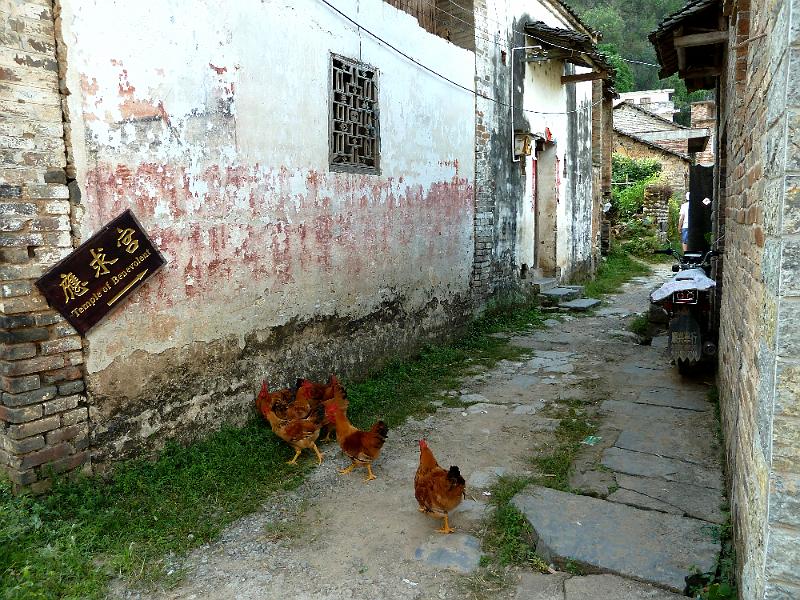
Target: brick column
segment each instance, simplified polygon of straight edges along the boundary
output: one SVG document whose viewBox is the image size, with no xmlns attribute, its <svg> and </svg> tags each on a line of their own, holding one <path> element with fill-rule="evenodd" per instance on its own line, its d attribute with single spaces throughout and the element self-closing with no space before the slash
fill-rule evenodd
<svg viewBox="0 0 800 600">
<path fill-rule="evenodd" d="M 493 97 L 494 91 L 490 83 L 489 71 L 495 45 L 484 36 L 475 38 L 475 53 L 476 69 L 475 84 L 476 88 L 475 115 L 475 195 L 474 258 L 471 284 L 478 298 L 483 299 L 492 293 L 491 280 L 495 222 L 493 186 L 491 179 L 489 148 L 494 107 L 493 103 L 484 97 Z M 491 30 L 488 26 L 486 0 L 475 0 L 474 5 L 476 29 Z"/>
<path fill-rule="evenodd" d="M 88 409 L 84 393 L 82 340 L 57 312 L 52 311 L 33 285 L 36 278 L 73 250 L 72 219 L 74 208 L 67 183 L 63 119 L 51 2 L 0 0 L 0 10 L 8 16 L 7 35 L 0 39 L 0 53 L 4 64 L 19 65 L 0 69 L 0 101 L 4 106 L 4 118 L 0 125 L 8 150 L 0 158 L 0 463 L 18 490 L 44 491 L 51 485 L 51 476 L 89 465 Z"/>
</svg>

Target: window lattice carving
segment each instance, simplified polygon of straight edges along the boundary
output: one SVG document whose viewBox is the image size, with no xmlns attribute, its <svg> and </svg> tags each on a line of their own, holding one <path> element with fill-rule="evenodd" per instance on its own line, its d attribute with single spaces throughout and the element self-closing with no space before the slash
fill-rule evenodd
<svg viewBox="0 0 800 600">
<path fill-rule="evenodd" d="M 371 66 L 335 55 L 331 55 L 330 126 L 329 136 L 330 150 L 330 166 L 332 170 L 379 173 L 379 125 L 377 71 Z"/>
</svg>

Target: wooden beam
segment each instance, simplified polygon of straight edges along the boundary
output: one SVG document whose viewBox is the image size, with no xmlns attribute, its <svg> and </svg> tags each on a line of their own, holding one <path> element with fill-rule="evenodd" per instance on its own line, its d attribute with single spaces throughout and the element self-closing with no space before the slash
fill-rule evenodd
<svg viewBox="0 0 800 600">
<path fill-rule="evenodd" d="M 604 71 L 596 71 L 594 72 L 580 74 L 566 75 L 561 76 L 561 84 L 590 81 L 600 79 L 607 79 L 610 75 Z"/>
<path fill-rule="evenodd" d="M 727 31 L 715 31 L 706 33 L 699 33 L 674 37 L 673 42 L 676 48 L 703 46 L 719 44 L 727 42 L 729 38 Z"/>
</svg>

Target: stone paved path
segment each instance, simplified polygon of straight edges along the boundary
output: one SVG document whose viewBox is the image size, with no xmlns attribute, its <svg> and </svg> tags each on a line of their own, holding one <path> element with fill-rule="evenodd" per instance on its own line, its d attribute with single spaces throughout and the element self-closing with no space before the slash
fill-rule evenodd
<svg viewBox="0 0 800 600">
<path fill-rule="evenodd" d="M 563 572 L 551 576 L 512 569 L 505 587 L 475 585 L 481 554 L 480 543 L 488 508 L 486 492 L 499 475 L 531 475 L 531 456 L 553 444 L 558 420 L 547 416 L 547 407 L 557 401 L 580 403 L 594 422 L 600 422 L 599 444 L 587 448 L 578 458 L 571 486 L 608 500 L 590 500 L 624 511 L 637 511 L 657 521 L 684 523 L 684 513 L 701 524 L 719 522 L 720 477 L 713 436 L 713 413 L 705 403 L 704 386 L 697 382 L 688 396 L 656 348 L 639 346 L 626 328 L 634 313 L 646 310 L 648 290 L 667 273 L 634 282 L 588 317 L 560 316 L 548 320 L 549 329 L 515 337 L 512 342 L 532 351 L 529 358 L 516 362 L 500 362 L 492 371 L 479 370 L 465 380 L 459 396 L 465 407 L 440 407 L 434 414 L 393 429 L 374 471 L 379 479 L 365 484 L 360 475 L 340 476 L 335 471 L 346 463 L 335 444 L 324 446 L 325 460 L 297 490 L 266 499 L 262 510 L 230 526 L 216 542 L 198 548 L 186 557 L 170 558 L 173 570 L 186 574 L 176 588 L 142 592 L 115 585 L 111 595 L 120 598 L 195 599 L 446 599 L 451 598 L 573 600 L 659 600 L 678 597 L 662 589 L 613 575 L 572 576 Z M 417 512 L 412 483 L 418 460 L 418 438 L 425 437 L 442 465 L 458 464 L 468 483 L 469 498 L 450 519 L 458 533 L 445 537 L 434 532 L 440 523 Z M 532 506 L 561 511 L 564 503 L 549 500 Z M 612 566 L 604 569 L 627 574 L 626 570 Z M 682 538 L 677 526 L 669 534 Z M 640 540 L 629 540 L 634 549 Z"/>
</svg>

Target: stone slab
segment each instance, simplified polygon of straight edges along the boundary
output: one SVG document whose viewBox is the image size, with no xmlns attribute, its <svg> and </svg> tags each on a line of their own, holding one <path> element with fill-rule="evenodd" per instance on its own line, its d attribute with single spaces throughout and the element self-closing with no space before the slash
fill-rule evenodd
<svg viewBox="0 0 800 600">
<path fill-rule="evenodd" d="M 676 426 L 676 422 L 660 421 L 641 421 L 636 428 L 625 428 L 620 434 L 615 444 L 619 448 L 641 453 L 645 453 L 702 465 L 714 469 L 721 470 L 719 463 L 719 447 L 711 432 L 703 427 Z"/>
<path fill-rule="evenodd" d="M 476 501 L 468 498 L 463 500 L 457 508 L 449 513 L 450 517 L 449 519 L 451 528 L 461 529 L 467 526 L 480 523 L 490 511 L 490 507 L 487 503 Z"/>
<path fill-rule="evenodd" d="M 482 555 L 479 541 L 475 536 L 455 533 L 450 535 L 436 534 L 436 537 L 424 543 L 415 550 L 414 556 L 417 560 L 437 568 L 452 570 L 464 574 L 472 573 L 478 566 Z"/>
<path fill-rule="evenodd" d="M 564 583 L 570 576 L 564 573 L 549 574 L 535 573 L 523 573 L 513 595 L 516 600 L 564 600 Z"/>
<path fill-rule="evenodd" d="M 547 300 L 560 302 L 577 298 L 580 294 L 575 289 L 563 287 L 556 287 L 539 293 Z"/>
<path fill-rule="evenodd" d="M 719 543 L 713 541 L 708 523 L 694 519 L 639 509 L 585 496 L 579 496 L 537 486 L 530 486 L 512 499 L 512 503 L 525 515 L 538 538 L 536 553 L 546 560 L 572 560 L 599 570 L 637 579 L 676 591 L 682 591 L 685 585 L 684 578 L 695 566 L 706 572 L 714 569 L 720 549 Z"/>
<path fill-rule="evenodd" d="M 681 514 L 706 521 L 720 524 L 724 522 L 721 506 L 723 502 L 723 496 L 721 490 L 684 483 L 668 481 L 658 478 L 651 478 L 634 476 L 618 473 L 615 478 L 621 489 L 630 490 L 662 502 L 677 509 Z"/>
<path fill-rule="evenodd" d="M 666 503 L 656 498 L 651 497 L 635 491 L 621 488 L 609 495 L 605 498 L 609 501 L 649 510 L 654 510 L 665 513 L 676 515 L 683 515 L 683 511 L 676 507 Z"/>
<path fill-rule="evenodd" d="M 620 473 L 648 477 L 661 478 L 666 480 L 692 484 L 719 490 L 723 490 L 723 485 L 720 468 L 709 468 L 704 466 L 664 457 L 613 447 L 608 449 L 603 453 L 602 464 L 607 467 Z"/>
<path fill-rule="evenodd" d="M 587 298 L 581 298 L 565 302 L 559 303 L 559 307 L 574 311 L 586 311 L 600 305 L 601 301 L 599 299 Z"/>
<path fill-rule="evenodd" d="M 700 422 L 705 426 L 709 416 L 701 412 L 668 406 L 618 400 L 605 400 L 601 405 L 601 409 L 606 412 L 631 417 L 648 421 L 648 425 L 654 420 L 668 421 L 680 423 L 685 422 Z"/>
<path fill-rule="evenodd" d="M 686 597 L 647 584 L 608 574 L 568 578 L 564 583 L 565 600 L 678 600 Z"/>
<path fill-rule="evenodd" d="M 500 477 L 506 472 L 505 467 L 488 467 L 485 469 L 474 471 L 467 480 L 467 489 L 484 489 L 489 487 Z"/>
<path fill-rule="evenodd" d="M 630 315 L 630 311 L 624 309 L 611 307 L 607 307 L 598 310 L 595 314 L 602 317 L 618 317 L 622 318 L 626 317 Z"/>
<path fill-rule="evenodd" d="M 667 388 L 655 388 L 640 391 L 636 398 L 636 402 L 644 404 L 663 406 L 703 412 L 708 411 L 712 409 L 712 404 L 707 400 L 705 395 L 702 391 L 684 390 L 683 391 Z"/>
</svg>

